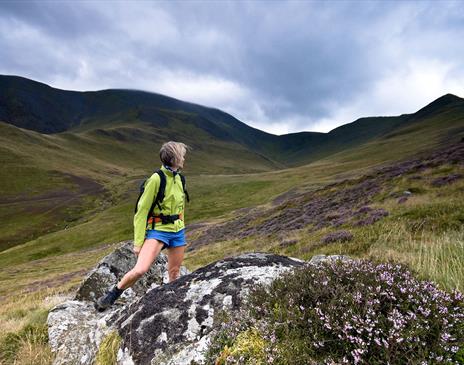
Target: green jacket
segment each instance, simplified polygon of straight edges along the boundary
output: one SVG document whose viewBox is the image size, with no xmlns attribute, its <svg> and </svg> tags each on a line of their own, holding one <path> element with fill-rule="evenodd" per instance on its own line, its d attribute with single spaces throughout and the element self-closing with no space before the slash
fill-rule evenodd
<svg viewBox="0 0 464 365">
<path fill-rule="evenodd" d="M 142 246 L 144 242 L 146 230 L 151 228 L 151 224 L 147 225 L 147 216 L 151 206 L 157 194 L 160 184 L 160 176 L 155 172 L 145 183 L 144 191 L 137 205 L 137 212 L 134 216 L 134 245 L 138 246 Z M 161 169 L 164 173 L 166 177 L 166 182 L 165 195 L 164 199 L 161 203 L 161 210 L 156 205 L 153 212 L 157 215 L 161 213 L 165 215 L 182 214 L 185 220 L 184 209 L 184 193 L 180 176 L 174 173 L 162 166 Z M 185 228 L 184 220 L 178 219 L 174 223 L 164 224 L 160 222 L 155 222 L 155 229 L 160 231 L 169 232 L 177 232 Z"/>
</svg>

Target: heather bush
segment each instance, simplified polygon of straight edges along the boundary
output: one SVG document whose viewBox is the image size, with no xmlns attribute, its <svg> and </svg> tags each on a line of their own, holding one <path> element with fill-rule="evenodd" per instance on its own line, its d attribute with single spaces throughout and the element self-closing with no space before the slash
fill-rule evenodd
<svg viewBox="0 0 464 365">
<path fill-rule="evenodd" d="M 234 320 L 227 321 L 214 339 L 207 358 L 209 363 L 215 363 L 219 358 L 221 364 L 456 364 L 461 363 L 464 344 L 464 297 L 458 290 L 450 293 L 439 290 L 436 285 L 428 281 L 418 281 L 405 266 L 389 263 L 374 264 L 368 261 L 332 261 L 306 266 L 284 274 L 269 285 L 260 285 L 251 291 L 243 312 Z M 258 358 L 251 359 L 249 353 L 261 354 Z M 240 348 L 247 349 L 242 354 Z M 243 343 L 248 337 L 249 343 Z"/>
<path fill-rule="evenodd" d="M 459 179 L 463 178 L 463 175 L 461 174 L 451 174 L 451 175 L 439 177 L 434 179 L 431 183 L 433 186 L 440 187 L 447 184 L 450 184 L 454 182 Z"/>
<path fill-rule="evenodd" d="M 351 232 L 345 230 L 341 230 L 341 231 L 332 232 L 323 237 L 322 240 L 323 243 L 330 243 L 339 241 L 343 242 L 350 241 L 354 238 Z"/>
</svg>

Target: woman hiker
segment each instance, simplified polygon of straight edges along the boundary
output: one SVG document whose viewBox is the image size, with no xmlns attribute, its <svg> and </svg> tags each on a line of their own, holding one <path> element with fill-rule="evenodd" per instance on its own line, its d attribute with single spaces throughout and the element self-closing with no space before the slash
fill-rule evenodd
<svg viewBox="0 0 464 365">
<path fill-rule="evenodd" d="M 118 299 L 125 289 L 130 287 L 147 272 L 162 249 L 167 249 L 169 283 L 178 277 L 181 264 L 183 260 L 186 243 L 184 231 L 184 195 L 188 198 L 188 194 L 185 190 L 185 181 L 179 170 L 183 168 L 184 159 L 188 146 L 182 143 L 170 141 L 162 145 L 160 150 L 161 168 L 145 181 L 143 191 L 139 197 L 134 218 L 134 253 L 138 256 L 136 265 L 105 295 L 99 298 L 94 305 L 97 310 L 102 311 L 111 306 Z"/>
</svg>

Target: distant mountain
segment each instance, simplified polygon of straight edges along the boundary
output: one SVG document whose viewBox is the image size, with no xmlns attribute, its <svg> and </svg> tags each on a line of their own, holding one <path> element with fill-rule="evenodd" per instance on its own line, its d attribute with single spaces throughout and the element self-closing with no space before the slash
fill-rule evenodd
<svg viewBox="0 0 464 365">
<path fill-rule="evenodd" d="M 134 90 L 106 90 L 91 92 L 78 92 L 59 90 L 42 83 L 15 76 L 0 76 L 0 119 L 15 126 L 49 134 L 64 132 L 89 123 L 108 126 L 115 119 L 134 120 L 149 124 L 160 129 L 178 131 L 180 126 L 173 127 L 173 120 L 180 118 L 182 122 L 201 130 L 214 138 L 222 141 L 239 143 L 260 152 L 270 152 L 275 146 L 279 147 L 279 137 L 248 126 L 232 116 L 217 109 L 206 107 L 158 94 Z M 310 140 L 314 133 L 308 133 L 303 139 L 303 144 Z M 288 143 L 284 140 L 283 145 Z"/>
<path fill-rule="evenodd" d="M 308 132 L 295 133 L 278 136 L 270 134 L 249 126 L 221 110 L 187 102 L 159 94 L 133 90 L 123 90 L 119 89 L 88 92 L 67 91 L 53 88 L 45 84 L 20 77 L 0 75 L 0 120 L 21 128 L 47 134 L 88 130 L 92 129 L 102 131 L 122 123 L 130 124 L 141 123 L 157 129 L 173 139 L 183 130 L 191 131 L 190 136 L 205 135 L 218 141 L 240 145 L 252 152 L 277 164 L 294 165 L 301 165 L 371 140 L 421 120 L 449 110 L 464 112 L 464 99 L 448 94 L 441 97 L 415 113 L 392 117 L 376 117 L 362 118 L 334 129 L 328 133 Z"/>
</svg>

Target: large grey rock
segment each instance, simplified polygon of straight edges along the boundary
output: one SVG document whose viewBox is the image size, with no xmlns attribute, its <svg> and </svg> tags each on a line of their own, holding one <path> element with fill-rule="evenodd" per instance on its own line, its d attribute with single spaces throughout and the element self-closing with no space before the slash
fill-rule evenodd
<svg viewBox="0 0 464 365">
<path fill-rule="evenodd" d="M 324 260 L 341 259 L 349 259 L 342 256 L 319 256 L 308 262 L 293 258 L 267 253 L 249 253 L 217 261 L 188 274 L 183 267 L 180 277 L 171 283 L 161 280 L 166 274 L 166 258 L 163 254 L 154 264 L 153 270 L 139 288 L 125 290 L 122 298 L 110 311 L 101 313 L 94 311 L 92 299 L 109 286 L 135 263 L 130 248 L 131 242 L 126 242 L 123 246 L 102 260 L 83 283 L 74 300 L 68 301 L 54 308 L 50 313 L 48 319 L 50 344 L 56 355 L 54 365 L 69 364 L 93 364 L 101 341 L 111 332 L 116 330 L 122 339 L 117 358 L 117 365 L 189 365 L 193 362 L 202 364 L 212 337 L 219 325 L 213 320 L 219 311 L 235 311 L 239 310 L 250 289 L 260 283 L 268 284 L 284 272 L 303 265 L 316 264 Z"/>
<path fill-rule="evenodd" d="M 71 364 L 93 364 L 99 343 L 108 331 L 108 327 L 105 320 L 106 314 L 96 313 L 91 302 L 68 301 L 63 304 L 56 307 L 50 312 L 48 317 L 49 335 L 49 343 L 55 355 L 54 365 Z"/>
<path fill-rule="evenodd" d="M 97 266 L 87 276 L 77 291 L 75 298 L 57 306 L 50 311 L 47 319 L 50 346 L 55 355 L 54 365 L 93 364 L 100 342 L 112 329 L 111 319 L 119 313 L 126 307 L 143 296 L 148 289 L 159 286 L 168 281 L 167 264 L 167 257 L 162 252 L 157 258 L 147 274 L 138 281 L 133 287 L 126 290 L 112 308 L 102 313 L 95 311 L 93 302 L 121 279 L 123 275 L 135 265 L 136 257 L 132 251 L 133 241 L 123 241 L 115 251 L 103 258 Z M 180 276 L 188 273 L 185 267 L 181 267 Z"/>
<path fill-rule="evenodd" d="M 133 241 L 124 241 L 116 250 L 102 259 L 95 269 L 92 270 L 79 288 L 74 299 L 82 301 L 85 300 L 94 301 L 103 294 L 123 277 L 125 273 L 132 269 L 136 263 L 136 257 L 133 252 Z M 167 259 L 164 254 L 160 254 L 150 269 L 131 289 L 138 295 L 142 295 L 154 284 L 161 285 L 163 281 L 167 282 L 167 272 L 165 268 L 167 264 Z"/>
<path fill-rule="evenodd" d="M 330 256 L 324 255 L 314 255 L 308 262 L 308 264 L 315 265 L 328 261 L 338 261 L 336 260 L 344 261 L 348 261 L 352 260 L 349 256 L 341 255 L 328 255 Z"/>
<path fill-rule="evenodd" d="M 116 322 L 122 339 L 121 353 L 129 354 L 134 364 L 171 365 L 190 364 L 192 360 L 201 363 L 208 347 L 214 326 L 213 316 L 219 310 L 238 310 L 249 289 L 259 283 L 269 283 L 284 271 L 303 265 L 304 261 L 283 256 L 265 253 L 248 253 L 218 261 L 201 268 L 190 274 L 182 277 L 171 283 L 150 290 L 137 302 L 123 310 Z"/>
</svg>

